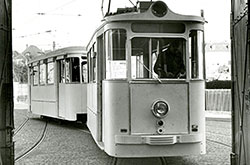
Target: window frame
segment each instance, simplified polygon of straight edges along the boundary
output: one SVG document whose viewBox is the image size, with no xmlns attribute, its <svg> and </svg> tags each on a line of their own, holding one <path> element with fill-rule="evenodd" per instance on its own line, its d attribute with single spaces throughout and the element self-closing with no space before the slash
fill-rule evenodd
<svg viewBox="0 0 250 165">
<path fill-rule="evenodd" d="M 127 70 L 128 66 L 127 51 L 127 45 L 128 41 L 127 38 L 127 33 L 126 29 L 120 28 L 113 28 L 115 29 L 110 29 L 104 32 L 104 44 L 105 52 L 103 52 L 105 55 L 105 59 L 103 60 L 105 64 L 105 72 L 103 78 L 107 80 L 125 80 L 128 78 L 128 74 Z M 117 43 L 115 42 L 116 40 L 114 39 L 118 39 Z M 122 56 L 117 56 L 115 55 L 119 55 L 122 54 Z M 120 40 L 121 37 L 125 37 L 121 39 Z M 117 35 L 118 32 L 118 37 Z"/>
<path fill-rule="evenodd" d="M 86 59 L 80 61 L 81 63 L 81 82 L 85 84 L 86 83 L 88 83 L 88 63 Z M 83 64 L 84 63 L 86 64 Z M 86 67 L 83 67 L 84 66 Z"/>
<path fill-rule="evenodd" d="M 189 56 L 190 74 L 190 79 L 195 80 L 204 80 L 205 78 L 205 64 L 204 59 L 205 61 L 204 48 L 204 32 L 201 30 L 193 30 L 193 29 L 189 31 L 189 39 L 188 37 L 189 44 Z M 197 33 L 192 36 L 191 37 L 192 33 Z"/>
<path fill-rule="evenodd" d="M 81 83 L 80 67 L 80 61 L 81 61 L 79 57 L 68 57 L 64 59 L 64 67 L 65 73 L 64 71 L 65 75 L 65 82 L 63 83 L 68 84 L 77 84 Z M 78 69 L 78 73 L 77 78 L 78 76 L 78 81 L 74 80 L 73 82 L 73 74 L 74 76 L 75 72 L 73 69 L 74 65 L 73 67 L 73 60 L 71 59 L 77 59 L 78 61 L 78 66 L 77 64 Z M 68 80 L 67 78 L 68 75 Z M 74 74 L 73 73 L 74 71 Z"/>
<path fill-rule="evenodd" d="M 32 68 L 32 77 L 33 83 L 32 81 L 33 86 L 39 86 L 39 64 L 35 64 L 37 65 L 33 65 Z M 34 69 L 37 68 L 37 70 Z"/>
<path fill-rule="evenodd" d="M 53 85 L 55 82 L 55 62 L 53 61 L 49 61 L 46 66 L 47 66 L 46 69 L 46 74 L 47 72 L 46 79 L 46 84 L 49 85 Z M 49 73 L 49 67 L 51 63 L 53 67 L 52 67 L 53 69 L 52 73 L 53 71 L 52 78 L 53 82 L 49 82 L 49 77 L 50 73 L 49 75 L 50 71 Z"/>
<path fill-rule="evenodd" d="M 164 80 L 172 80 L 185 81 L 188 79 L 188 75 L 189 69 L 188 71 L 187 53 L 187 48 L 186 46 L 188 42 L 186 38 L 183 36 L 177 35 L 179 36 L 165 36 L 161 37 L 157 36 L 138 36 L 136 35 L 130 39 L 131 48 L 130 52 L 131 52 L 130 60 L 131 65 L 129 69 L 131 74 L 131 77 L 129 77 L 133 80 L 159 80 L 157 79 Z M 153 54 L 159 52 L 160 51 L 157 45 L 156 51 L 153 47 L 153 40 L 164 40 L 165 38 L 166 42 L 168 39 L 170 43 L 171 40 L 176 40 L 179 42 L 181 42 L 182 58 L 184 66 L 185 72 L 185 77 L 178 78 L 178 77 L 165 78 L 160 78 L 154 71 L 154 65 L 156 61 L 153 61 Z M 137 77 L 138 73 L 137 73 L 139 69 L 135 68 L 135 78 L 133 75 L 133 59 L 132 61 L 133 53 L 133 39 L 134 39 L 138 38 L 149 40 L 147 41 L 148 47 L 148 51 L 152 51 L 151 52 L 152 53 L 148 53 L 148 59 L 149 64 L 147 68 L 147 69 L 151 71 L 146 71 L 148 72 L 148 76 L 146 77 L 141 77 L 142 74 L 145 74 L 143 73 L 139 73 L 140 75 L 139 74 L 140 77 Z M 140 64 L 138 68 L 140 68 L 140 70 L 145 70 L 143 64 Z M 140 57 L 138 56 L 134 56 L 135 58 Z M 149 54 L 151 54 L 151 56 L 149 56 Z M 154 49 L 156 52 L 153 51 Z"/>
<path fill-rule="evenodd" d="M 47 66 L 45 61 L 43 61 L 39 63 L 39 85 L 42 86 L 46 85 L 46 79 L 47 75 L 46 72 L 47 68 L 46 70 Z M 42 69 L 43 67 L 43 71 Z"/>
<path fill-rule="evenodd" d="M 96 43 L 95 41 L 92 45 L 92 46 L 88 52 L 87 55 L 87 63 L 88 69 L 87 67 L 88 71 L 88 82 L 91 83 L 89 82 L 96 83 L 97 81 L 97 52 Z"/>
</svg>

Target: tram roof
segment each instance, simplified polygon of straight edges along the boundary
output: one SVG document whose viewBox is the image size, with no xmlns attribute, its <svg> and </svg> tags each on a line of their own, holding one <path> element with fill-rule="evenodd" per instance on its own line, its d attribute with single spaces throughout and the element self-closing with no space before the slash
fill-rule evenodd
<svg viewBox="0 0 250 165">
<path fill-rule="evenodd" d="M 193 22 L 200 23 L 204 24 L 206 22 L 204 17 L 192 15 L 184 15 L 173 12 L 171 9 L 170 10 L 166 4 L 165 4 L 167 8 L 167 12 L 164 16 L 160 17 L 155 16 L 152 12 L 152 6 L 155 2 L 142 2 L 143 3 L 149 3 L 151 4 L 147 8 L 143 10 L 132 8 L 126 8 L 125 7 L 124 12 L 119 12 L 124 9 L 118 9 L 116 13 L 112 13 L 104 17 L 102 25 L 99 26 L 99 28 L 97 28 L 95 32 L 91 38 L 91 40 L 98 31 L 107 24 L 113 22 L 131 22 L 150 21 L 155 22 L 157 21 L 162 22 L 166 21 L 175 22 L 177 21 L 182 22 Z M 89 42 L 88 46 L 90 44 Z M 158 2 L 160 1 L 155 1 Z"/>
<path fill-rule="evenodd" d="M 192 15 L 186 15 L 178 14 L 172 11 L 168 8 L 168 11 L 165 16 L 161 17 L 158 17 L 153 14 L 150 9 L 144 12 L 134 12 L 118 14 L 110 15 L 106 17 L 105 17 L 103 21 L 108 22 L 113 22 L 132 21 L 173 21 L 192 22 L 196 22 L 205 23 L 205 21 L 204 17 Z"/>
<path fill-rule="evenodd" d="M 38 56 L 34 58 L 28 62 L 29 64 L 35 62 L 39 61 L 40 60 L 46 59 L 59 56 L 70 54 L 87 54 L 86 52 L 86 48 L 81 46 L 70 46 L 72 47 L 67 47 L 55 50 L 47 53 L 43 55 Z"/>
</svg>

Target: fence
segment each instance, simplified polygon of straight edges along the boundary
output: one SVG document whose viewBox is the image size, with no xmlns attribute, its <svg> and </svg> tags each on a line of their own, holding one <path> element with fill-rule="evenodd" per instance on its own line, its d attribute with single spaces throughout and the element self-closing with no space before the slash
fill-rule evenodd
<svg viewBox="0 0 250 165">
<path fill-rule="evenodd" d="M 229 89 L 207 89 L 205 93 L 205 101 L 206 99 L 205 109 L 208 111 L 224 111 L 231 112 L 231 90 Z"/>
<path fill-rule="evenodd" d="M 14 87 L 14 102 L 22 102 L 27 103 L 28 99 L 28 85 L 26 84 L 19 84 L 18 82 L 15 82 L 13 83 Z"/>
</svg>

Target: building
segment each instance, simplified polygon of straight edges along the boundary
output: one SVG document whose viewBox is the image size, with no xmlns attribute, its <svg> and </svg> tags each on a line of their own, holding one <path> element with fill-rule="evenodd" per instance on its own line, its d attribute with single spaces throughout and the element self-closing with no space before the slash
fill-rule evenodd
<svg viewBox="0 0 250 165">
<path fill-rule="evenodd" d="M 231 55 L 230 42 L 221 42 L 219 43 L 206 43 L 205 47 L 205 51 L 206 69 L 206 75 L 207 81 L 218 80 L 231 80 Z"/>
</svg>

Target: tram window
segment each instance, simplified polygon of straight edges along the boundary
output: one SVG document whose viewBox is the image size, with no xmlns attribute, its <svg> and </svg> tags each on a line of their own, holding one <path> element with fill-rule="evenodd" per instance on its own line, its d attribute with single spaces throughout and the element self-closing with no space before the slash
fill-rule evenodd
<svg viewBox="0 0 250 165">
<path fill-rule="evenodd" d="M 34 87 L 36 85 L 38 85 L 38 66 L 34 66 L 33 69 L 33 83 Z"/>
<path fill-rule="evenodd" d="M 92 74 L 93 82 L 96 82 L 97 74 L 97 69 L 96 60 L 97 60 L 96 56 L 95 45 L 93 45 L 92 51 L 91 55 L 92 53 L 91 57 L 92 65 L 93 69 L 92 67 Z"/>
<path fill-rule="evenodd" d="M 156 38 L 133 38 L 132 41 L 132 51 L 131 64 L 132 78 L 171 78 L 175 79 L 176 78 L 180 79 L 186 78 L 185 59 L 185 39 L 165 38 L 160 39 Z"/>
<path fill-rule="evenodd" d="M 65 81 L 66 83 L 70 83 L 71 78 L 70 69 L 70 61 L 71 60 L 67 59 L 65 61 Z"/>
<path fill-rule="evenodd" d="M 40 64 L 39 71 L 39 83 L 40 85 L 44 85 L 46 81 L 46 64 Z"/>
<path fill-rule="evenodd" d="M 87 60 L 88 74 L 88 82 L 92 81 L 92 67 L 91 54 L 91 50 L 90 50 L 87 55 L 87 58 L 88 62 Z"/>
<path fill-rule="evenodd" d="M 132 78 L 149 78 L 149 72 L 151 72 L 152 72 L 152 70 L 150 71 L 149 64 L 149 38 L 136 38 L 132 39 L 132 57 L 131 61 L 132 71 Z"/>
<path fill-rule="evenodd" d="M 96 76 L 97 78 L 96 73 L 97 75 L 96 60 L 97 60 L 96 55 L 96 51 L 95 44 L 94 44 L 88 53 L 88 62 L 89 72 L 88 77 L 89 75 L 89 81 L 94 82 L 96 81 Z"/>
<path fill-rule="evenodd" d="M 80 82 L 80 71 L 79 58 L 75 57 L 73 58 L 67 58 L 65 61 L 65 71 L 66 79 L 66 83 L 71 83 Z"/>
<path fill-rule="evenodd" d="M 65 83 L 65 64 L 64 60 L 60 60 L 59 63 L 59 68 L 60 72 L 59 70 L 60 76 L 60 81 L 58 82 L 63 83 Z"/>
<path fill-rule="evenodd" d="M 29 82 L 27 83 L 33 84 L 33 80 L 34 82 L 33 77 L 33 67 L 32 66 L 28 66 L 29 76 L 28 74 L 29 78 L 28 77 Z"/>
<path fill-rule="evenodd" d="M 191 61 L 191 78 L 203 79 L 204 78 L 203 61 L 203 33 L 202 31 L 198 31 L 194 30 L 190 32 L 189 39 L 189 52 Z"/>
<path fill-rule="evenodd" d="M 126 78 L 126 70 L 127 72 L 126 65 L 126 31 L 123 29 L 114 29 L 106 32 L 105 34 L 106 58 L 106 79 L 117 79 Z"/>
<path fill-rule="evenodd" d="M 83 61 L 81 64 L 82 68 L 82 82 L 87 83 L 87 61 Z"/>
<path fill-rule="evenodd" d="M 72 82 L 80 82 L 80 65 L 79 58 L 71 58 L 72 66 L 72 73 L 71 71 L 72 77 Z"/>
<path fill-rule="evenodd" d="M 133 23 L 131 28 L 133 32 L 142 33 L 184 33 L 185 31 L 185 25 L 181 23 Z"/>
<path fill-rule="evenodd" d="M 54 82 L 54 64 L 55 63 L 51 62 L 47 64 L 47 83 L 49 84 L 53 84 Z"/>
</svg>

